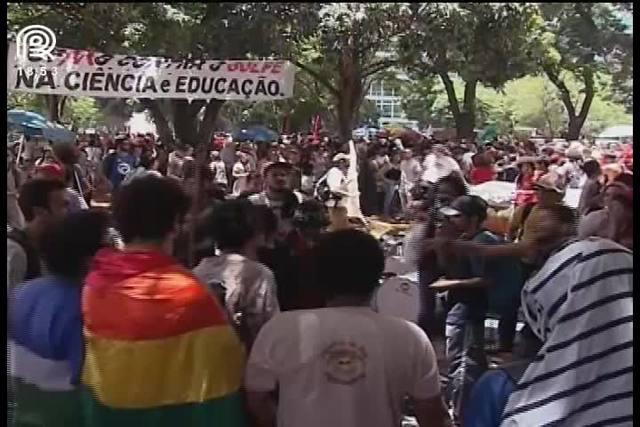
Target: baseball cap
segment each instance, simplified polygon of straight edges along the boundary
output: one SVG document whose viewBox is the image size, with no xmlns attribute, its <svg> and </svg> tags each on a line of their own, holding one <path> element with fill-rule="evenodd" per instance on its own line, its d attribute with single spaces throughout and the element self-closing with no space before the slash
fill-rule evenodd
<svg viewBox="0 0 640 427">
<path fill-rule="evenodd" d="M 59 164 L 55 163 L 46 163 L 36 167 L 36 172 L 45 174 L 53 178 L 60 179 L 64 179 L 64 172 L 62 168 Z"/>
<path fill-rule="evenodd" d="M 486 218 L 488 205 L 486 201 L 479 196 L 471 195 L 464 195 L 457 198 L 449 205 L 440 209 L 441 214 L 448 217 L 459 216 L 461 215 L 467 217 L 479 217 L 483 220 Z"/>
<path fill-rule="evenodd" d="M 547 173 L 539 178 L 533 185 L 534 189 L 538 189 L 554 191 L 561 194 L 564 194 L 566 190 L 566 186 L 564 182 L 557 174 L 551 173 Z"/>
</svg>

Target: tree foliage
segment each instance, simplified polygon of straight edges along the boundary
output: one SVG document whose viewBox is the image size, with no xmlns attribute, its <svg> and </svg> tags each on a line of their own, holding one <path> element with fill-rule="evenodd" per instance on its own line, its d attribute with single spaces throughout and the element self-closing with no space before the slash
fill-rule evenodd
<svg viewBox="0 0 640 427">
<path fill-rule="evenodd" d="M 226 102 L 221 111 L 222 126 L 228 131 L 256 124 L 262 124 L 274 130 L 282 130 L 285 119 L 287 122 L 287 131 L 292 132 L 305 132 L 310 129 L 312 118 L 318 113 L 322 118 L 324 123 L 334 127 L 335 121 L 335 112 L 332 107 L 329 91 L 306 73 L 300 72 L 296 74 L 293 97 L 277 102 L 258 102 L 232 101 Z"/>
<path fill-rule="evenodd" d="M 280 37 L 280 30 L 291 23 L 291 17 L 296 14 L 295 4 L 289 3 L 178 3 L 171 4 L 147 3 L 138 5 L 141 19 L 127 27 L 126 49 L 144 55 L 163 55 L 176 58 L 209 59 L 223 59 L 262 58 L 278 56 L 283 43 Z M 192 101 L 181 99 L 168 101 L 170 114 L 160 101 L 152 99 L 140 100 L 149 111 L 163 139 L 169 142 L 173 139 L 173 132 L 183 143 L 194 144 L 210 141 L 218 113 L 224 102 L 219 100 L 198 100 Z"/>
<path fill-rule="evenodd" d="M 539 6 L 545 19 L 547 30 L 555 36 L 552 45 L 542 58 L 541 66 L 552 83 L 557 87 L 568 116 L 568 126 L 567 139 L 577 139 L 589 113 L 597 88 L 596 74 L 601 73 L 613 75 L 618 88 L 626 92 L 629 88 L 623 85 L 631 80 L 633 58 L 632 54 L 633 38 L 624 22 L 619 7 L 611 3 L 546 3 Z M 580 82 L 580 101 L 573 98 L 567 83 L 568 76 Z"/>
<path fill-rule="evenodd" d="M 311 33 L 294 34 L 291 40 L 295 42 L 292 52 L 293 62 L 320 83 L 330 94 L 335 107 L 340 137 L 345 141 L 350 138 L 352 129 L 357 117 L 360 106 L 373 76 L 397 63 L 394 52 L 399 39 L 407 30 L 412 19 L 412 12 L 405 4 L 393 3 L 327 3 L 317 7 L 307 16 L 312 23 L 307 27 L 312 29 Z"/>
<path fill-rule="evenodd" d="M 93 118 L 79 121 L 101 120 L 113 129 L 125 123 L 134 109 L 146 108 L 163 140 L 170 144 L 175 138 L 190 144 L 209 141 L 219 112 L 233 126 L 261 122 L 279 131 L 286 117 L 290 131 L 307 131 L 314 114 L 321 114 L 324 125 L 334 129 L 346 140 L 355 126 L 376 119 L 377 112 L 372 103 L 363 102 L 371 81 L 402 65 L 412 81 L 401 83 L 402 106 L 409 118 L 437 126 L 456 126 L 461 137 L 490 120 L 503 130 L 525 123 L 556 134 L 566 128 L 571 137 L 584 126 L 591 128 L 626 117 L 617 105 L 623 102 L 629 112 L 633 104 L 632 87 L 633 64 L 632 37 L 627 22 L 632 15 L 632 3 L 404 3 L 275 3 L 8 3 L 8 30 L 14 32 L 29 24 L 44 24 L 56 32 L 59 46 L 123 54 L 164 55 L 179 58 L 289 58 L 299 66 L 292 98 L 275 102 L 254 103 L 213 101 L 96 99 L 90 109 L 87 102 L 60 96 L 9 94 L 7 106 L 22 106 L 47 114 L 50 119 L 64 121 L 77 116 L 71 109 L 73 105 L 85 105 L 84 111 L 98 110 Z M 510 87 L 531 84 L 532 93 L 521 92 L 522 102 L 493 90 Z M 519 77 L 544 73 L 549 79 Z"/>
<path fill-rule="evenodd" d="M 414 80 L 407 82 L 401 86 L 400 94 L 402 98 L 401 105 L 408 119 L 418 121 L 418 123 L 424 126 L 431 124 L 437 127 L 445 125 L 446 117 L 446 111 L 443 118 L 442 112 L 436 108 L 436 103 L 438 99 L 444 92 L 438 83 L 437 76 L 429 75 L 431 76 L 419 76 Z"/>
<path fill-rule="evenodd" d="M 473 130 L 476 116 L 476 90 L 479 84 L 499 88 L 509 81 L 535 71 L 535 59 L 542 50 L 546 42 L 542 28 L 542 22 L 535 6 L 527 3 L 423 3 L 413 5 L 419 18 L 414 21 L 410 32 L 401 41 L 402 54 L 409 74 L 419 78 L 437 75 L 443 82 L 448 99 L 451 113 L 456 123 L 459 137 L 468 137 Z M 458 76 L 466 83 L 461 103 L 451 78 L 452 73 Z"/>
<path fill-rule="evenodd" d="M 477 127 L 482 128 L 492 123 L 497 125 L 500 132 L 507 132 L 515 128 L 537 128 L 550 137 L 561 137 L 566 131 L 568 122 L 564 106 L 554 85 L 544 75 L 528 76 L 508 82 L 501 91 L 489 87 L 477 86 Z M 625 112 L 625 105 L 612 101 L 609 91 L 609 85 L 605 84 L 595 95 L 589 115 L 584 126 L 585 134 L 592 136 L 610 126 L 632 123 L 632 115 Z M 433 92 L 426 95 L 430 98 L 435 94 L 435 101 L 429 98 L 428 103 L 433 105 L 424 113 L 428 118 L 425 122 L 421 122 L 421 126 L 446 127 L 456 126 L 448 108 L 448 101 L 441 81 L 435 80 Z M 579 83 L 569 77 L 567 84 L 574 98 L 579 96 Z M 461 93 L 465 82 L 456 77 L 452 77 L 453 83 L 457 93 Z M 408 109 L 406 114 L 411 115 Z M 418 98 L 415 103 L 419 104 Z"/>
</svg>

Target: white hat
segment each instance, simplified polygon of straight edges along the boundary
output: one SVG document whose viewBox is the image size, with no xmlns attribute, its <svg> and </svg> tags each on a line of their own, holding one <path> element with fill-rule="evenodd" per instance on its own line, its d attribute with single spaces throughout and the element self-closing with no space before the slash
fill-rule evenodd
<svg viewBox="0 0 640 427">
<path fill-rule="evenodd" d="M 350 158 L 347 154 L 343 153 L 338 153 L 332 158 L 333 162 L 337 162 L 341 160 L 345 160 L 349 161 L 350 159 Z"/>
</svg>

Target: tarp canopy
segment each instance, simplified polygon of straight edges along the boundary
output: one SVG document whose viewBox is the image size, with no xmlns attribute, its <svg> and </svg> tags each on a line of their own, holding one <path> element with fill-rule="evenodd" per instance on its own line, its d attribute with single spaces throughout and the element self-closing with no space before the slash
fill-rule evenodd
<svg viewBox="0 0 640 427">
<path fill-rule="evenodd" d="M 470 187 L 470 193 L 481 197 L 485 200 L 492 206 L 507 206 L 510 204 L 516 189 L 515 183 L 496 181 L 490 181 L 485 183 Z M 579 202 L 579 198 L 582 190 L 581 188 L 567 188 L 566 191 L 564 201 L 569 207 L 577 208 Z"/>
<path fill-rule="evenodd" d="M 633 137 L 633 125 L 619 125 L 617 126 L 610 127 L 604 130 L 597 138 L 622 138 Z"/>
</svg>

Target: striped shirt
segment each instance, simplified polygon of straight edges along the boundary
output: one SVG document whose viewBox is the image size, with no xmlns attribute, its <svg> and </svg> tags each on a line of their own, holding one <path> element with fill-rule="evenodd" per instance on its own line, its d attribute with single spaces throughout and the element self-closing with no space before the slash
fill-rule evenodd
<svg viewBox="0 0 640 427">
<path fill-rule="evenodd" d="M 540 270 L 526 283 L 522 293 L 522 308 L 528 324 L 544 344 L 518 384 L 510 399 L 503 415 L 502 426 L 559 426 L 632 425 L 633 315 L 633 256 L 631 251 L 609 240 L 597 238 L 570 242 L 551 256 Z"/>
</svg>

